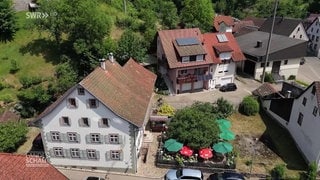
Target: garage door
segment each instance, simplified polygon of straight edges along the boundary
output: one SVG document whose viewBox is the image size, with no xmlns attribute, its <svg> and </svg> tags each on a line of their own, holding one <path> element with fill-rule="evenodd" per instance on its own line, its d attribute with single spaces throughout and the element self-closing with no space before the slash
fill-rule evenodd
<svg viewBox="0 0 320 180">
<path fill-rule="evenodd" d="M 231 77 L 229 78 L 221 78 L 221 85 L 226 85 L 224 84 L 231 83 L 232 82 L 232 78 Z"/>
<path fill-rule="evenodd" d="M 194 89 L 203 89 L 203 81 L 196 81 L 198 82 L 194 82 Z"/>
<path fill-rule="evenodd" d="M 182 84 L 181 92 L 182 91 L 190 91 L 191 89 L 191 83 L 186 83 Z"/>
</svg>

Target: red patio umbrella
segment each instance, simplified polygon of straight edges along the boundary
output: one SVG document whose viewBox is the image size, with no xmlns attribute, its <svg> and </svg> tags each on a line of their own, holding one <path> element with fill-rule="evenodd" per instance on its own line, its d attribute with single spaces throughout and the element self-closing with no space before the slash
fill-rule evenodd
<svg viewBox="0 0 320 180">
<path fill-rule="evenodd" d="M 191 149 L 187 146 L 183 146 L 181 150 L 180 149 L 180 154 L 185 156 L 189 156 L 188 157 L 192 155 L 193 154 L 193 150 Z"/>
<path fill-rule="evenodd" d="M 204 149 L 199 150 L 199 156 L 204 159 L 208 159 L 213 157 L 212 149 L 208 148 L 204 148 Z"/>
</svg>

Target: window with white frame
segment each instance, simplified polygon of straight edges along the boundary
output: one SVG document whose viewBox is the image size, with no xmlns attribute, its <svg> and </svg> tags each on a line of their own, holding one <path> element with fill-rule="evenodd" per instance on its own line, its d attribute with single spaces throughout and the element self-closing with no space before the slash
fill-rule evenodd
<svg viewBox="0 0 320 180">
<path fill-rule="evenodd" d="M 63 126 L 70 126 L 71 125 L 69 117 L 65 116 L 64 116 L 60 118 L 60 125 Z"/>
<path fill-rule="evenodd" d="M 101 134 L 95 133 L 91 133 L 90 135 L 90 139 L 91 143 L 100 143 L 101 142 L 100 135 Z"/>
<path fill-rule="evenodd" d="M 85 92 L 84 88 L 80 87 L 78 89 L 78 95 L 85 95 Z"/>
<path fill-rule="evenodd" d="M 97 100 L 95 99 L 89 99 L 88 102 L 89 108 L 97 108 L 98 104 Z"/>
<path fill-rule="evenodd" d="M 54 147 L 53 150 L 54 156 L 57 157 L 63 157 L 64 156 L 63 149 L 62 147 Z"/>
<path fill-rule="evenodd" d="M 185 56 L 183 57 L 182 58 L 182 63 L 186 63 L 190 61 L 190 57 L 189 56 Z"/>
<path fill-rule="evenodd" d="M 54 132 L 50 132 L 51 136 L 51 140 L 54 141 L 61 141 L 60 134 L 59 132 L 53 131 Z"/>
<path fill-rule="evenodd" d="M 109 142 L 112 144 L 119 144 L 120 140 L 119 142 L 119 135 L 117 134 L 109 134 Z"/>
<path fill-rule="evenodd" d="M 97 159 L 97 157 L 96 150 L 90 149 L 87 150 L 87 155 L 88 159 Z"/>
<path fill-rule="evenodd" d="M 90 125 L 89 118 L 85 117 L 83 117 L 78 120 L 80 121 L 79 124 L 82 128 L 83 127 L 90 127 Z"/>
<path fill-rule="evenodd" d="M 101 118 L 99 123 L 99 127 L 109 127 L 109 119 L 107 118 Z"/>
<path fill-rule="evenodd" d="M 76 108 L 77 107 L 76 100 L 75 98 L 68 98 L 68 108 Z"/>
<path fill-rule="evenodd" d="M 71 148 L 70 151 L 71 157 L 74 158 L 80 158 L 80 150 L 77 148 Z"/>
<path fill-rule="evenodd" d="M 111 150 L 110 153 L 110 159 L 115 160 L 121 160 L 121 151 L 115 150 Z"/>
<path fill-rule="evenodd" d="M 77 133 L 73 132 L 69 132 L 67 133 L 68 139 L 68 141 L 71 142 L 78 142 Z"/>
</svg>

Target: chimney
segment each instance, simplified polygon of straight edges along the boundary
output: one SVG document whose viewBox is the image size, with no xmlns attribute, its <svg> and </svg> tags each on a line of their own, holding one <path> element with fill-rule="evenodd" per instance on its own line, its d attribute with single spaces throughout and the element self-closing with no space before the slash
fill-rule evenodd
<svg viewBox="0 0 320 180">
<path fill-rule="evenodd" d="M 289 90 L 287 90 L 287 98 L 291 98 L 291 93 L 293 93 Z"/>
<path fill-rule="evenodd" d="M 258 48 L 262 47 L 262 41 L 260 40 L 258 40 L 256 46 L 256 48 Z"/>
<path fill-rule="evenodd" d="M 114 59 L 113 54 L 112 52 L 108 54 L 108 57 L 111 62 L 114 63 Z"/>
<path fill-rule="evenodd" d="M 103 58 L 98 60 L 100 61 L 100 67 L 105 70 L 106 68 L 105 59 Z"/>
</svg>

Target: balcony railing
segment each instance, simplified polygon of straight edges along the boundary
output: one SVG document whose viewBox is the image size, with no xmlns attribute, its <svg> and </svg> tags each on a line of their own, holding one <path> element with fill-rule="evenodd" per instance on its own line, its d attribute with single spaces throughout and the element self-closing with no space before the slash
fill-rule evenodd
<svg viewBox="0 0 320 180">
<path fill-rule="evenodd" d="M 211 74 L 207 75 L 208 74 L 205 74 L 201 75 L 189 75 L 177 77 L 177 82 L 178 84 L 185 83 L 189 83 L 197 81 L 206 81 L 212 79 L 212 75 Z"/>
</svg>

